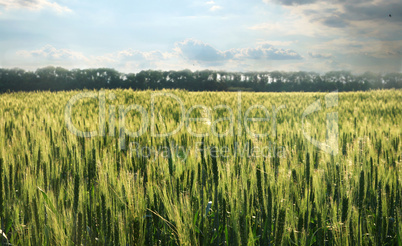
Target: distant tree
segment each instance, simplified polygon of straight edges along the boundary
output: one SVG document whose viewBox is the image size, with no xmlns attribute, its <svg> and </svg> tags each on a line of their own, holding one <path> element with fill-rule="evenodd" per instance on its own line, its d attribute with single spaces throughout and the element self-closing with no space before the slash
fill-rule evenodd
<svg viewBox="0 0 402 246">
<path fill-rule="evenodd" d="M 265 91 L 331 91 L 335 90 L 344 91 L 350 91 L 376 89 L 402 88 L 402 73 L 377 74 L 369 72 L 354 76 L 350 71 L 332 71 L 322 75 L 312 72 L 282 72 L 278 71 L 268 72 L 249 72 L 245 73 L 235 72 L 205 70 L 193 72 L 189 69 L 177 71 L 143 70 L 138 73 L 125 74 L 109 68 L 87 69 L 77 69 L 69 70 L 59 67 L 48 66 L 38 69 L 34 72 L 26 71 L 17 68 L 11 69 L 0 68 L 0 92 L 15 91 L 49 90 L 54 91 L 79 89 L 130 88 L 137 90 L 170 88 L 168 89 L 183 89 L 191 91 L 219 91 L 231 89 L 240 90 Z"/>
</svg>

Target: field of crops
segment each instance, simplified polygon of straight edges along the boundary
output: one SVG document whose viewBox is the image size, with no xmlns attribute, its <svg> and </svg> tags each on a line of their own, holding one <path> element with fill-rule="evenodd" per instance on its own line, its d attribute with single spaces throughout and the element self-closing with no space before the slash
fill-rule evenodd
<svg viewBox="0 0 402 246">
<path fill-rule="evenodd" d="M 402 91 L 396 90 L 344 93 L 283 93 L 154 91 L 107 90 L 103 91 L 90 91 L 11 93 L 0 95 L 0 242 L 16 245 L 402 245 L 402 143 Z"/>
</svg>

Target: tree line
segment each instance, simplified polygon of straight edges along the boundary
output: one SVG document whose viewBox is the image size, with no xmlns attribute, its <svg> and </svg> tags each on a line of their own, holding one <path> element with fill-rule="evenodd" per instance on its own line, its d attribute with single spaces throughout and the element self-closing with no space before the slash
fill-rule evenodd
<svg viewBox="0 0 402 246">
<path fill-rule="evenodd" d="M 135 90 L 155 89 L 182 89 L 190 91 L 235 91 L 240 90 L 266 92 L 309 91 L 309 92 L 338 90 L 343 91 L 361 91 L 373 89 L 388 89 L 393 88 L 402 89 L 402 73 L 389 73 L 383 74 L 368 72 L 356 76 L 349 71 L 336 71 L 328 72 L 322 75 L 314 72 L 284 72 L 280 71 L 264 72 L 231 72 L 206 70 L 194 72 L 190 70 L 173 71 L 145 70 L 138 73 L 121 73 L 113 69 L 108 68 L 86 69 L 75 69 L 69 70 L 64 68 L 51 66 L 31 71 L 27 71 L 18 68 L 10 69 L 0 68 L 0 92 L 33 91 L 49 90 L 54 91 L 88 89 L 98 89 L 131 88 Z"/>
</svg>

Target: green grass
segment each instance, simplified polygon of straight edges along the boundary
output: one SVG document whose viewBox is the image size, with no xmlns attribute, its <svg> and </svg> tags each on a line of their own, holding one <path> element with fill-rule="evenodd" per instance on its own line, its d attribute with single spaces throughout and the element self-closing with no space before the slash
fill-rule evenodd
<svg viewBox="0 0 402 246">
<path fill-rule="evenodd" d="M 183 101 L 186 111 L 195 105 L 204 105 L 210 108 L 211 122 L 188 122 L 191 132 L 209 133 L 209 137 L 196 137 L 190 133 L 186 125 L 176 134 L 166 137 L 152 136 L 151 120 L 139 137 L 120 137 L 119 105 L 127 106 L 134 103 L 143 106 L 150 120 L 152 91 L 106 90 L 106 136 L 87 138 L 77 137 L 67 129 L 64 113 L 67 101 L 81 91 L 64 92 L 14 93 L 0 95 L 0 222 L 2 233 L 0 239 L 13 245 L 268 245 L 370 245 L 396 245 L 402 243 L 402 182 L 401 177 L 402 91 L 396 90 L 344 93 L 339 93 L 338 107 L 325 108 L 325 93 L 259 93 L 245 92 L 241 94 L 241 115 L 238 111 L 238 92 L 206 92 L 164 91 L 178 96 Z M 321 100 L 321 110 L 309 115 L 305 126 L 309 135 L 320 141 L 325 141 L 327 113 L 337 112 L 339 126 L 338 155 L 333 156 L 317 148 L 304 138 L 301 119 L 304 110 L 317 99 Z M 173 98 L 155 98 L 155 133 L 168 133 L 178 128 L 181 118 L 180 107 Z M 72 120 L 76 128 L 99 132 L 99 105 L 96 99 L 82 99 L 74 106 Z M 244 125 L 238 126 L 239 115 L 243 121 L 246 110 L 256 104 L 267 107 L 270 122 L 249 122 L 248 126 L 256 133 L 270 133 L 264 137 L 255 137 L 245 132 Z M 131 110 L 124 119 L 126 128 L 132 132 L 139 131 L 143 122 L 140 113 Z M 198 108 L 189 113 L 189 117 L 208 117 L 208 111 Z M 273 105 L 276 109 L 281 105 L 287 105 L 276 114 L 276 131 L 272 131 Z M 143 155 L 138 155 L 128 148 L 133 141 L 143 148 Z M 249 110 L 250 116 L 263 117 L 262 110 Z M 225 120 L 214 123 L 215 119 L 232 116 L 235 124 Z M 211 128 L 218 133 L 231 132 L 226 136 L 215 137 L 211 133 Z M 148 149 L 160 151 L 149 158 L 145 156 Z M 212 109 L 218 105 L 227 105 L 233 113 L 226 108 Z M 258 149 L 267 151 L 258 155 Z M 122 143 L 126 145 L 127 149 L 121 149 Z"/>
</svg>

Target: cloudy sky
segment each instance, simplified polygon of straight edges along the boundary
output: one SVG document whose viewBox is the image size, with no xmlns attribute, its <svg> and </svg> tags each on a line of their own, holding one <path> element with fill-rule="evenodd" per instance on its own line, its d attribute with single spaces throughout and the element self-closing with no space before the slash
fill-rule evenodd
<svg viewBox="0 0 402 246">
<path fill-rule="evenodd" d="M 124 72 L 137 72 L 144 69 L 177 70 L 186 68 L 193 70 L 207 69 L 237 71 L 270 71 L 274 70 L 293 71 L 313 71 L 323 73 L 330 70 L 349 70 L 356 73 L 367 71 L 386 72 L 402 72 L 402 0 L 396 0 L 236 0 L 170 0 L 131 1 L 81 0 L 0 0 L 0 67 L 8 68 L 17 67 L 30 70 L 50 65 L 68 68 L 86 68 L 109 67 Z"/>
</svg>

